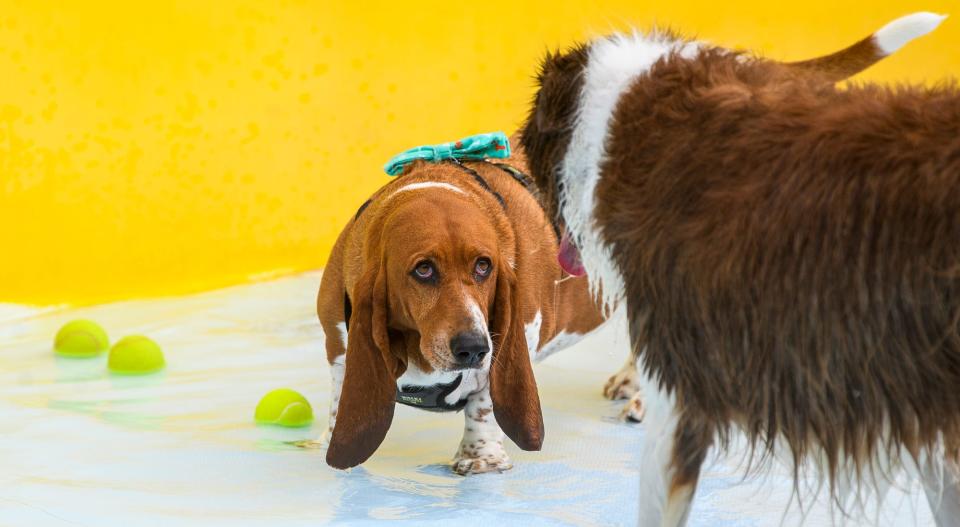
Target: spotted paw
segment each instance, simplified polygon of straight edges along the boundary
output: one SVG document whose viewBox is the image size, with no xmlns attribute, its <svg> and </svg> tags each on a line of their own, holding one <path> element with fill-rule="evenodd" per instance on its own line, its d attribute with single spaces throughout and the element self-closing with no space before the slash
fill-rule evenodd
<svg viewBox="0 0 960 527">
<path fill-rule="evenodd" d="M 639 391 L 638 371 L 634 365 L 625 366 L 608 380 L 604 387 L 603 393 L 606 398 L 613 400 L 629 399 Z"/>
<path fill-rule="evenodd" d="M 457 454 L 452 463 L 452 468 L 454 472 L 461 475 L 476 474 L 491 472 L 503 472 L 512 468 L 512 464 L 501 443 L 497 442 L 491 443 L 479 443 L 480 439 L 477 443 L 461 444 Z"/>
<path fill-rule="evenodd" d="M 637 391 L 624 406 L 619 417 L 625 421 L 642 422 L 646 411 L 641 391 Z"/>
</svg>

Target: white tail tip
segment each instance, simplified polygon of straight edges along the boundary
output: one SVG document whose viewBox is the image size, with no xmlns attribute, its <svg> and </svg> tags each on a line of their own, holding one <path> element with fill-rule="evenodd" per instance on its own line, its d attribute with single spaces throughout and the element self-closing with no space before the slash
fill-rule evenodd
<svg viewBox="0 0 960 527">
<path fill-rule="evenodd" d="M 928 12 L 918 12 L 897 19 L 885 25 L 873 35 L 876 43 L 884 53 L 888 55 L 893 53 L 911 41 L 935 30 L 947 16 Z"/>
</svg>

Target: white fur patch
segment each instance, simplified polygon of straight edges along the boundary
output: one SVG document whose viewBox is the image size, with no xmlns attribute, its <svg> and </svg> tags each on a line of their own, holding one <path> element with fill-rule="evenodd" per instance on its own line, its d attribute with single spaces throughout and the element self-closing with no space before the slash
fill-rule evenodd
<svg viewBox="0 0 960 527">
<path fill-rule="evenodd" d="M 418 183 L 413 183 L 397 189 L 391 196 L 395 195 L 401 192 L 432 188 L 445 189 L 462 194 L 466 194 L 463 190 L 449 183 L 441 182 L 420 182 Z"/>
<path fill-rule="evenodd" d="M 936 29 L 946 16 L 928 12 L 918 12 L 897 19 L 885 25 L 874 34 L 875 42 L 887 56 L 895 52 L 912 40 L 925 35 Z"/>
<path fill-rule="evenodd" d="M 487 342 L 488 350 L 493 351 L 494 347 L 488 328 L 486 317 L 474 300 L 467 300 L 471 314 L 473 323 L 473 331 L 485 335 Z M 489 360 L 491 353 L 488 353 L 484 360 Z"/>
<path fill-rule="evenodd" d="M 613 305 L 623 293 L 622 277 L 611 258 L 610 249 L 602 240 L 594 221 L 595 191 L 600 175 L 600 167 L 605 157 L 605 148 L 611 118 L 622 93 L 658 60 L 672 52 L 678 52 L 687 59 L 696 55 L 699 44 L 674 41 L 662 36 L 635 33 L 631 35 L 620 35 L 595 41 L 590 48 L 588 61 L 584 74 L 584 85 L 570 142 L 562 164 L 563 193 L 560 205 L 568 228 L 574 236 L 594 291 L 602 284 L 603 300 L 607 305 Z"/>
<path fill-rule="evenodd" d="M 568 333 L 565 331 L 560 331 L 551 339 L 544 343 L 543 347 L 539 351 L 536 356 L 536 361 L 539 362 L 556 352 L 567 348 L 575 344 L 584 338 L 586 334 L 572 333 Z"/>
<path fill-rule="evenodd" d="M 586 333 L 567 332 L 562 330 L 545 342 L 542 345 L 535 355 L 531 355 L 532 360 L 539 363 L 556 352 L 569 348 L 587 337 L 597 332 L 607 325 L 607 320 Z"/>
<path fill-rule="evenodd" d="M 540 311 L 538 311 L 530 322 L 524 325 L 526 344 L 527 342 L 528 352 L 532 361 L 538 352 L 539 341 L 540 337 L 540 332 L 542 324 L 542 315 Z"/>
<path fill-rule="evenodd" d="M 337 329 L 338 329 L 343 347 L 346 351 L 348 343 L 348 330 L 345 322 L 341 322 L 336 325 Z"/>
<path fill-rule="evenodd" d="M 647 402 L 648 408 L 646 415 L 646 431 L 642 449 L 639 515 L 638 525 L 646 526 L 663 525 L 683 525 L 677 521 L 689 510 L 692 494 L 676 496 L 674 500 L 668 500 L 668 491 L 672 474 L 670 463 L 673 453 L 674 435 L 676 431 L 678 419 L 674 397 L 658 390 L 652 390 L 652 395 Z"/>
<path fill-rule="evenodd" d="M 331 380 L 331 401 L 329 411 L 328 431 L 332 432 L 334 428 L 338 411 L 338 407 L 343 385 L 345 370 L 345 354 L 336 358 L 330 366 Z"/>
</svg>

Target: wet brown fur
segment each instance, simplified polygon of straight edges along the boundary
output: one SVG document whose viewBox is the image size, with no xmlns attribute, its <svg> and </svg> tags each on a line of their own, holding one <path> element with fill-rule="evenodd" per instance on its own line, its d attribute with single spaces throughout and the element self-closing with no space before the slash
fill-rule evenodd
<svg viewBox="0 0 960 527">
<path fill-rule="evenodd" d="M 595 218 L 623 276 L 633 343 L 659 387 L 676 396 L 680 420 L 674 445 L 675 489 L 695 483 L 704 454 L 717 436 L 724 446 L 732 425 L 744 429 L 757 455 L 771 454 L 776 441 L 785 440 L 797 465 L 810 456 L 825 456 L 830 484 L 841 469 L 853 468 L 857 474 L 881 454 L 914 456 L 943 447 L 956 458 L 960 437 L 960 95 L 952 83 L 934 87 L 860 85 L 838 90 L 835 72 L 788 66 L 719 49 L 706 49 L 695 60 L 666 56 L 622 95 L 614 114 L 596 195 Z M 566 151 L 587 54 L 581 46 L 566 54 L 547 57 L 539 77 L 540 90 L 522 136 L 532 171 L 554 214 L 562 198 L 556 171 Z"/>
</svg>

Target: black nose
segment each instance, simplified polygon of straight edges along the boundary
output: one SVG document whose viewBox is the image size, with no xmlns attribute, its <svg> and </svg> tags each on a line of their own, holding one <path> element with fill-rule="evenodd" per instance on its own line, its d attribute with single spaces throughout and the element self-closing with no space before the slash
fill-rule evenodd
<svg viewBox="0 0 960 527">
<path fill-rule="evenodd" d="M 452 355 L 457 365 L 463 367 L 476 367 L 481 364 L 485 356 L 489 351 L 488 341 L 485 335 L 474 333 L 460 333 L 453 338 L 450 342 L 450 347 Z"/>
</svg>

